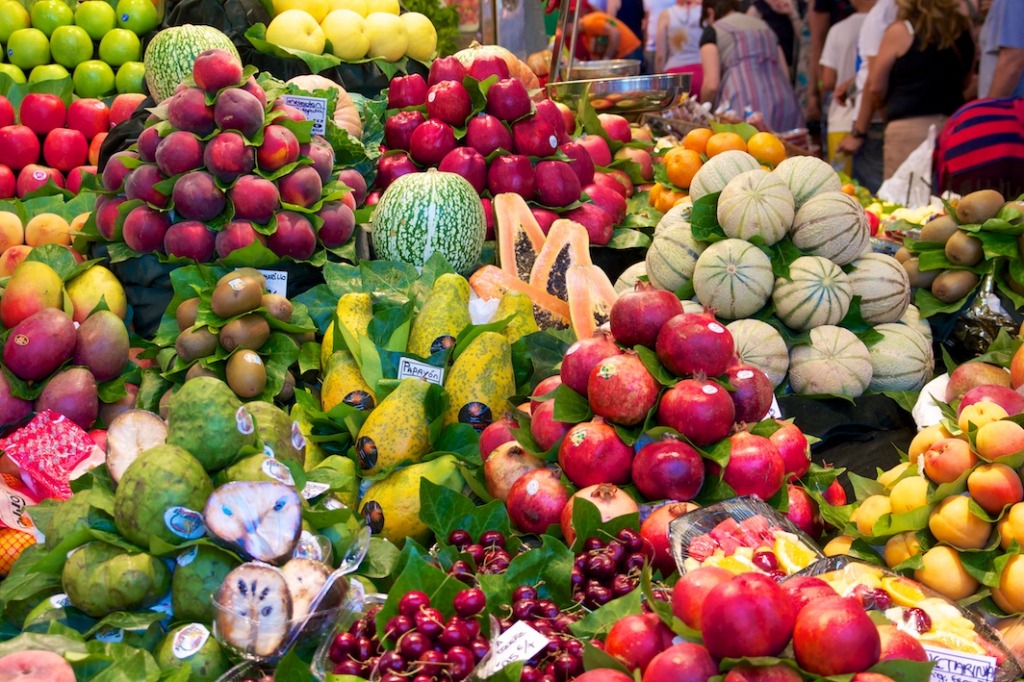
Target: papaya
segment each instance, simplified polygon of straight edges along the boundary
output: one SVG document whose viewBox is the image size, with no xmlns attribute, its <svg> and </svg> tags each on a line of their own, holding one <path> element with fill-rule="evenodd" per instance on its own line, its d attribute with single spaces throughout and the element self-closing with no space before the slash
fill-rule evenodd
<svg viewBox="0 0 1024 682">
<path fill-rule="evenodd" d="M 494 332 L 483 332 L 470 343 L 456 360 L 446 376 L 445 387 L 449 396 L 449 404 L 443 419 L 443 424 L 468 423 L 479 432 L 506 411 L 508 398 L 515 394 L 515 380 L 509 341 L 502 334 Z"/>
<path fill-rule="evenodd" d="M 533 303 L 527 295 L 519 291 L 509 290 L 502 295 L 494 318 L 497 322 L 513 315 L 512 319 L 502 331 L 510 345 L 527 335 L 540 331 L 533 314 Z"/>
<path fill-rule="evenodd" d="M 598 327 L 608 322 L 611 309 L 618 297 L 612 284 L 602 269 L 592 265 L 578 265 L 570 268 L 566 278 L 571 321 L 572 327 L 578 339 L 591 338 Z"/>
<path fill-rule="evenodd" d="M 430 384 L 419 378 L 410 378 L 402 381 L 370 414 L 360 429 L 356 440 L 355 449 L 363 476 L 374 476 L 387 473 L 401 466 L 419 462 L 430 450 L 430 422 L 427 417 L 425 401 Z"/>
<path fill-rule="evenodd" d="M 495 231 L 498 243 L 498 259 L 501 269 L 525 282 L 529 281 L 532 269 L 540 251 L 545 243 L 545 236 L 540 226 L 523 197 L 516 193 L 498 193 L 493 200 L 493 208 L 495 216 Z"/>
<path fill-rule="evenodd" d="M 564 301 L 568 301 L 566 277 L 570 267 L 578 265 L 588 265 L 592 263 L 589 251 L 589 238 L 585 227 L 577 222 L 565 219 L 558 219 L 552 224 L 542 249 L 538 254 L 530 274 L 530 285 L 546 292 Z"/>
<path fill-rule="evenodd" d="M 532 300 L 535 320 L 540 329 L 567 329 L 570 324 L 569 306 L 565 301 L 526 283 L 493 265 L 485 265 L 470 276 L 470 285 L 479 297 L 486 300 L 500 299 L 506 291 L 513 290 L 523 293 Z"/>
<path fill-rule="evenodd" d="M 461 493 L 466 483 L 460 472 L 458 459 L 453 455 L 447 454 L 430 461 L 402 468 L 372 485 L 363 496 L 360 511 L 372 532 L 400 547 L 408 537 L 424 546 L 429 545 L 432 534 L 430 528 L 419 517 L 421 498 L 419 492 L 421 478 Z"/>
<path fill-rule="evenodd" d="M 336 307 L 336 316 L 341 322 L 350 336 L 354 339 L 367 334 L 367 329 L 372 318 L 372 299 L 369 294 L 358 292 L 350 292 L 340 297 Z M 321 370 L 326 370 L 327 361 L 334 351 L 334 322 L 332 321 L 325 332 L 321 349 Z"/>
<path fill-rule="evenodd" d="M 458 336 L 471 322 L 468 309 L 470 288 L 467 280 L 459 274 L 443 274 L 436 279 L 423 306 L 413 319 L 407 349 L 409 353 L 425 358 L 440 350 L 454 346 Z"/>
<path fill-rule="evenodd" d="M 366 411 L 373 409 L 376 401 L 370 386 L 365 381 L 358 365 L 350 352 L 339 349 L 331 354 L 325 366 L 321 390 L 322 409 L 326 412 L 343 402 L 358 409 Z"/>
</svg>

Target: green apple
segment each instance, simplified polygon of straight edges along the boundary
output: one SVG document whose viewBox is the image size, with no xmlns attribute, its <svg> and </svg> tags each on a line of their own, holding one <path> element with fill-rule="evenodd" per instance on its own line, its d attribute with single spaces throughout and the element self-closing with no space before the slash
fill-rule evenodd
<svg viewBox="0 0 1024 682">
<path fill-rule="evenodd" d="M 3 0 L 0 4 L 0 42 L 7 44 L 12 33 L 17 30 L 31 27 L 30 14 L 18 0 Z"/>
<path fill-rule="evenodd" d="M 115 87 L 115 75 L 110 65 L 100 60 L 87 60 L 75 67 L 72 79 L 75 93 L 81 98 L 100 98 L 112 93 Z"/>
<path fill-rule="evenodd" d="M 93 41 L 100 41 L 106 33 L 117 27 L 117 18 L 113 7 L 105 0 L 87 0 L 78 5 L 74 15 L 75 24 L 85 29 Z"/>
<path fill-rule="evenodd" d="M 44 64 L 50 63 L 50 50 L 48 38 L 42 31 L 36 28 L 18 29 L 12 33 L 7 43 L 7 56 L 11 63 L 25 70 Z"/>
<path fill-rule="evenodd" d="M 154 3 L 150 0 L 118 0 L 116 9 L 117 26 L 130 30 L 140 36 L 146 34 L 159 26 L 161 19 Z"/>
<path fill-rule="evenodd" d="M 4 74 L 11 78 L 15 83 L 26 83 L 27 79 L 22 69 L 12 64 L 0 63 L 0 74 Z"/>
<path fill-rule="evenodd" d="M 45 64 L 32 68 L 27 81 L 31 84 L 47 80 L 58 80 L 63 78 L 67 78 L 71 75 L 65 67 L 58 64 Z"/>
<path fill-rule="evenodd" d="M 74 24 L 74 14 L 71 8 L 61 0 L 38 0 L 31 6 L 30 15 L 32 26 L 42 31 L 49 38 L 58 26 L 66 26 Z"/>
<path fill-rule="evenodd" d="M 145 93 L 145 67 L 142 62 L 134 61 L 130 61 L 120 66 L 116 72 L 115 83 L 118 93 Z"/>
<path fill-rule="evenodd" d="M 50 48 L 55 62 L 71 70 L 80 63 L 92 58 L 94 49 L 93 43 L 87 31 L 78 25 L 56 27 L 50 38 Z"/>
<path fill-rule="evenodd" d="M 99 59 L 113 67 L 119 66 L 130 61 L 140 61 L 142 57 L 141 42 L 138 36 L 129 30 L 121 28 L 115 28 L 107 33 L 101 40 L 99 46 Z"/>
</svg>

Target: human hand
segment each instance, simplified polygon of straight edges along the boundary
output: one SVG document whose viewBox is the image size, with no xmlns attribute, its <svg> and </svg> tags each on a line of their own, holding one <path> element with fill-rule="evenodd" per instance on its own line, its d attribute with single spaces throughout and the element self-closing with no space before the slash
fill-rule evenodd
<svg viewBox="0 0 1024 682">
<path fill-rule="evenodd" d="M 863 139 L 852 136 L 854 135 L 847 134 L 840 142 L 837 148 L 837 153 L 843 153 L 851 155 L 855 154 L 859 151 L 863 144 Z"/>
</svg>

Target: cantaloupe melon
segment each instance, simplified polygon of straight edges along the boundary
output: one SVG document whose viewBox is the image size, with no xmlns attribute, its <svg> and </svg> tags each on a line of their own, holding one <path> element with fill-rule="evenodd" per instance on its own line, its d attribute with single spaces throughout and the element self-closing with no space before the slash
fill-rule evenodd
<svg viewBox="0 0 1024 682">
<path fill-rule="evenodd" d="M 760 165 L 754 157 L 744 151 L 730 150 L 721 153 L 708 160 L 695 174 L 689 188 L 689 196 L 694 202 L 707 195 L 722 191 L 731 179 L 744 172 L 759 169 Z"/>
<path fill-rule="evenodd" d="M 654 234 L 656 235 L 663 231 L 680 224 L 685 224 L 689 227 L 692 210 L 692 202 L 688 201 L 682 201 L 676 204 L 663 215 L 655 227 Z"/>
<path fill-rule="evenodd" d="M 620 275 L 614 284 L 614 288 L 617 293 L 622 294 L 634 289 L 641 276 L 646 276 L 646 263 L 642 261 L 633 264 L 626 268 Z"/>
<path fill-rule="evenodd" d="M 933 341 L 933 337 L 931 327 L 928 321 L 920 316 L 920 310 L 913 304 L 909 304 L 898 322 L 906 324 L 920 333 L 928 342 L 930 346 Z"/>
<path fill-rule="evenodd" d="M 909 278 L 905 269 L 896 259 L 888 255 L 879 253 L 869 253 L 851 263 L 853 270 L 849 274 L 853 296 L 861 296 L 860 309 L 863 319 L 872 325 L 898 321 L 905 311 L 910 301 L 910 287 Z"/>
<path fill-rule="evenodd" d="M 839 265 L 846 265 L 870 250 L 868 221 L 864 210 L 856 199 L 842 192 L 821 192 L 810 198 L 797 211 L 789 234 L 795 246 L 806 253 L 828 258 Z"/>
<path fill-rule="evenodd" d="M 873 373 L 870 354 L 864 343 L 852 331 L 833 325 L 824 325 L 810 330 L 810 343 L 794 347 L 790 353 L 789 378 L 790 386 L 794 393 L 812 395 L 840 395 L 852 398 L 860 396 L 869 386 Z"/>
<path fill-rule="evenodd" d="M 789 277 L 777 277 L 772 297 L 776 314 L 789 328 L 802 331 L 823 325 L 835 325 L 847 315 L 852 298 L 852 290 L 849 278 L 834 262 L 819 256 L 803 256 L 793 261 L 790 266 Z"/>
<path fill-rule="evenodd" d="M 707 245 L 694 239 L 688 222 L 681 222 L 655 235 L 648 250 L 645 262 L 648 279 L 655 288 L 676 292 L 691 280 L 696 261 Z"/>
<path fill-rule="evenodd" d="M 758 236 L 768 245 L 774 244 L 784 237 L 792 225 L 795 213 L 793 196 L 787 185 L 778 176 L 760 169 L 742 173 L 730 180 L 720 195 L 717 208 L 718 222 L 728 237 L 748 240 Z"/>
<path fill-rule="evenodd" d="M 733 336 L 736 355 L 742 362 L 759 368 L 767 375 L 775 389 L 785 380 L 789 365 L 789 351 L 779 331 L 763 320 L 751 319 L 741 319 L 729 323 L 726 327 Z"/>
<path fill-rule="evenodd" d="M 681 301 L 684 314 L 685 313 L 703 314 L 705 311 L 704 306 L 696 301 L 689 299 L 685 299 Z"/>
<path fill-rule="evenodd" d="M 782 161 L 772 172 L 785 182 L 793 194 L 797 211 L 810 198 L 822 192 L 840 191 L 842 186 L 841 180 L 835 170 L 826 162 L 812 156 L 793 156 Z"/>
<path fill-rule="evenodd" d="M 694 292 L 701 304 L 714 310 L 717 317 L 733 320 L 750 316 L 762 308 L 771 296 L 775 279 L 770 259 L 762 250 L 750 242 L 740 239 L 726 239 L 709 245 L 697 259 L 693 275 Z"/>
<path fill-rule="evenodd" d="M 873 373 L 869 388 L 878 391 L 920 390 L 932 378 L 934 371 L 934 358 L 930 342 L 917 331 L 908 325 L 899 323 L 883 323 L 874 327 L 875 331 L 881 333 L 884 338 L 868 347 Z"/>
</svg>

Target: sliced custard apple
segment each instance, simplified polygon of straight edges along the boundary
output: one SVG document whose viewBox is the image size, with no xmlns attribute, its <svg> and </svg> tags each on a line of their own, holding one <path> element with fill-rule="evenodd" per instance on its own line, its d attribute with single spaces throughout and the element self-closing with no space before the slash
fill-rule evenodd
<svg viewBox="0 0 1024 682">
<path fill-rule="evenodd" d="M 106 438 L 106 466 L 114 483 L 119 483 L 125 470 L 142 452 L 165 443 L 167 436 L 167 425 L 159 416 L 146 410 L 135 409 L 125 411 L 113 419 L 107 429 Z"/>
<path fill-rule="evenodd" d="M 232 482 L 218 487 L 209 497 L 204 512 L 207 528 L 212 535 L 237 548 L 246 555 L 254 559 L 271 563 L 277 563 L 289 557 L 297 544 L 301 532 L 302 518 L 302 500 L 294 488 L 277 482 L 265 481 L 250 482 Z"/>
<path fill-rule="evenodd" d="M 293 607 L 292 611 L 294 620 L 303 619 L 309 614 L 313 605 L 321 591 L 327 582 L 331 572 L 331 568 L 319 560 L 307 558 L 292 558 L 280 568 L 288 585 Z"/>
<path fill-rule="evenodd" d="M 370 414 L 359 430 L 355 448 L 363 475 L 372 476 L 389 472 L 402 465 L 419 462 L 430 450 L 430 423 L 427 416 L 426 397 L 431 384 L 418 378 L 410 378 L 402 381 Z"/>
<path fill-rule="evenodd" d="M 270 657 L 276 654 L 287 641 L 293 616 L 292 602 L 287 582 L 281 571 L 273 566 L 250 561 L 234 569 L 227 576 L 216 593 L 217 614 L 214 622 L 217 634 L 223 642 L 245 654 L 261 657 Z"/>
</svg>

